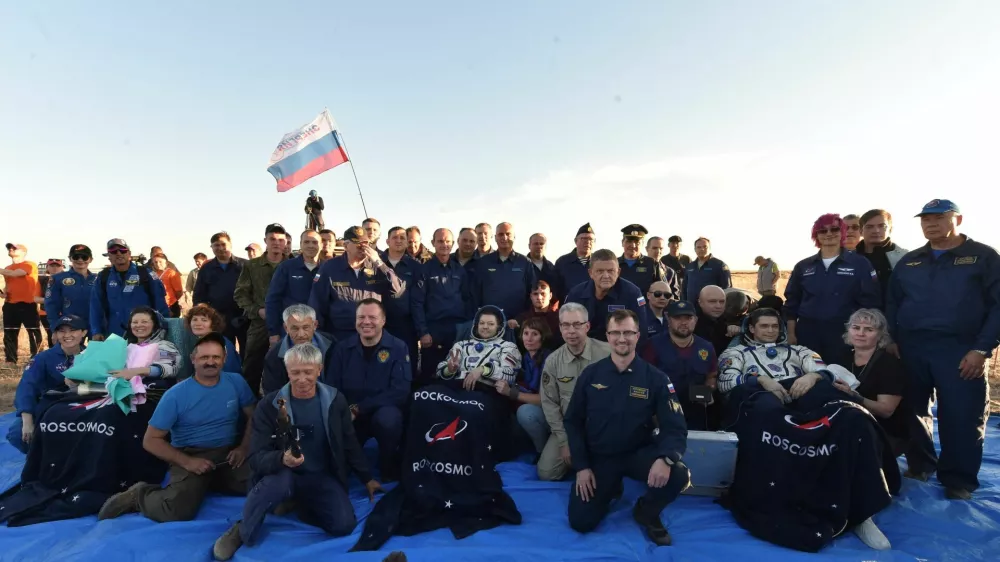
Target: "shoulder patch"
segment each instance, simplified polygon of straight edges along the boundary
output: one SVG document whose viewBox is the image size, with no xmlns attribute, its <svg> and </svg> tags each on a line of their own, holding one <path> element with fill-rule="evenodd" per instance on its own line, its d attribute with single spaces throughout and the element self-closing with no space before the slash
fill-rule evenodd
<svg viewBox="0 0 1000 562">
<path fill-rule="evenodd" d="M 551 379 L 550 375 L 547 373 L 543 373 L 542 382 L 543 385 L 547 385 L 550 383 Z"/>
</svg>

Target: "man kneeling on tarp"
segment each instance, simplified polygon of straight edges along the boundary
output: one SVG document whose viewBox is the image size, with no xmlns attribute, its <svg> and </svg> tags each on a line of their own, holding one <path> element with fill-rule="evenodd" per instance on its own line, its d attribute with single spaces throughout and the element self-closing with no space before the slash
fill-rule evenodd
<svg viewBox="0 0 1000 562">
<path fill-rule="evenodd" d="M 366 485 L 371 501 L 381 484 L 372 478 L 365 456 L 356 437 L 347 400 L 337 389 L 317 382 L 324 363 L 323 353 L 309 342 L 287 349 L 283 358 L 290 381 L 280 389 L 265 396 L 254 414 L 249 462 L 253 472 L 252 485 L 243 509 L 243 518 L 214 543 L 213 554 L 217 560 L 229 560 L 244 542 L 252 546 L 258 537 L 266 515 L 282 502 L 293 499 L 303 521 L 316 525 L 332 536 L 350 535 L 357 523 L 348 491 L 348 468 Z"/>
<path fill-rule="evenodd" d="M 143 446 L 147 451 L 170 464 L 168 486 L 162 489 L 158 483 L 139 482 L 123 492 L 109 498 L 97 515 L 100 520 L 114 518 L 126 513 L 139 512 L 157 522 L 182 521 L 194 519 L 207 492 L 211 489 L 240 495 L 245 494 L 249 470 L 244 464 L 249 446 L 250 421 L 254 411 L 254 396 L 242 375 L 221 371 L 226 355 L 225 337 L 213 331 L 199 339 L 191 356 L 195 371 L 193 376 L 173 386 L 162 396 L 150 421 L 143 440 Z M 241 413 L 246 417 L 247 423 L 242 442 L 237 445 L 238 421 Z"/>
</svg>

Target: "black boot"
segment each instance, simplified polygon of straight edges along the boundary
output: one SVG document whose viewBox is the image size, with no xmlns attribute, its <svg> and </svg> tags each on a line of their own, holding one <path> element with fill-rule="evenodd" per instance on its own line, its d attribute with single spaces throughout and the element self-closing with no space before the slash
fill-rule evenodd
<svg viewBox="0 0 1000 562">
<path fill-rule="evenodd" d="M 672 538 L 668 531 L 662 523 L 658 514 L 654 517 L 647 516 L 642 509 L 643 499 L 639 498 L 633 510 L 633 517 L 635 520 L 645 532 L 649 539 L 658 546 L 668 546 L 672 545 Z"/>
</svg>

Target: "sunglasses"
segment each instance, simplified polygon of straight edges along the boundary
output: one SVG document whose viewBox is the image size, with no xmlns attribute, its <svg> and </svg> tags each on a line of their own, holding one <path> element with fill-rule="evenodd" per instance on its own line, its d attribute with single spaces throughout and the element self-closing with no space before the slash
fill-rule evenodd
<svg viewBox="0 0 1000 562">
<path fill-rule="evenodd" d="M 816 234 L 837 234 L 841 231 L 840 227 L 830 227 L 828 228 L 818 229 Z"/>
<path fill-rule="evenodd" d="M 653 297 L 658 298 L 667 298 L 671 296 L 669 293 L 661 291 L 654 291 L 650 293 Z"/>
<path fill-rule="evenodd" d="M 85 261 L 91 257 L 85 254 L 74 254 L 71 256 L 71 260 L 78 261 Z"/>
<path fill-rule="evenodd" d="M 111 255 L 117 255 L 126 254 L 130 251 L 126 248 L 116 247 L 117 248 L 112 248 L 108 250 L 108 254 Z"/>
</svg>

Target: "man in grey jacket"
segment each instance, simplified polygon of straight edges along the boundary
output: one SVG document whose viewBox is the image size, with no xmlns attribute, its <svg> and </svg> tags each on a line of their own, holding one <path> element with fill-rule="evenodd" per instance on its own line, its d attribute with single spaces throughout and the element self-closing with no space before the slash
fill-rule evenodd
<svg viewBox="0 0 1000 562">
<path fill-rule="evenodd" d="M 860 221 L 862 232 L 862 240 L 856 247 L 856 253 L 865 256 L 871 263 L 877 275 L 881 290 L 882 302 L 886 303 L 887 292 L 890 276 L 897 263 L 909 251 L 892 242 L 890 238 L 892 227 L 892 216 L 888 211 L 881 209 L 872 209 L 862 215 Z"/>
<path fill-rule="evenodd" d="M 777 284 L 780 277 L 779 267 L 772 259 L 761 256 L 756 256 L 754 263 L 758 266 L 757 287 L 758 293 L 762 296 L 772 296 L 776 295 Z"/>
</svg>

